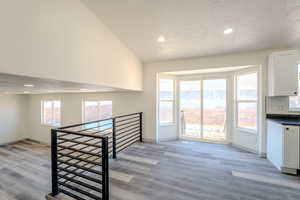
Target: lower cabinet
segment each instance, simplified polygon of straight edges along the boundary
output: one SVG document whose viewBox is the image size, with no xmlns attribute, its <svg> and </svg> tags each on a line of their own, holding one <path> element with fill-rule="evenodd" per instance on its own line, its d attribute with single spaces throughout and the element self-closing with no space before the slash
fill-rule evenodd
<svg viewBox="0 0 300 200">
<path fill-rule="evenodd" d="M 273 165 L 275 165 L 281 172 L 287 173 L 296 174 L 298 169 L 300 169 L 300 151 L 299 147 L 300 143 L 300 126 L 288 125 L 283 125 L 277 122 L 271 120 L 267 120 L 267 157 Z"/>
<path fill-rule="evenodd" d="M 283 126 L 284 131 L 283 138 L 283 145 L 284 149 L 283 154 L 283 167 L 294 169 L 299 169 L 299 156 L 300 158 L 299 151 L 299 142 L 300 140 L 299 135 L 300 131 L 299 130 L 299 126 L 285 126 L 287 125 Z"/>
</svg>

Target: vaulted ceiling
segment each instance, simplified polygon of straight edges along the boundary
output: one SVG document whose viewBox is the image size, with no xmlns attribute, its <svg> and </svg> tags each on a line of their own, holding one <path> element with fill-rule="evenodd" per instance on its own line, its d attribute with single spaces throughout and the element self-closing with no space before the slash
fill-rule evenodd
<svg viewBox="0 0 300 200">
<path fill-rule="evenodd" d="M 103 22 L 144 62 L 185 58 L 189 57 L 213 55 L 282 47 L 294 47 L 300 45 L 300 0 L 82 0 L 100 19 Z M 229 35 L 224 35 L 225 28 L 233 28 L 233 33 Z M 166 40 L 162 43 L 157 42 L 158 36 L 164 36 Z"/>
</svg>

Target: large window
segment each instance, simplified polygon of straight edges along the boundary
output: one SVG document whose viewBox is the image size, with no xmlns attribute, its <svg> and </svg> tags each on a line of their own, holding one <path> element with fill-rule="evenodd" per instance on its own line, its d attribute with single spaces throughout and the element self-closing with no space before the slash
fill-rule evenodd
<svg viewBox="0 0 300 200">
<path fill-rule="evenodd" d="M 300 63 L 298 66 L 298 96 L 293 96 L 289 97 L 289 110 L 292 111 L 300 111 L 300 95 L 299 97 L 300 93 Z"/>
<path fill-rule="evenodd" d="M 252 73 L 242 74 L 238 74 L 236 77 L 236 123 L 238 128 L 246 129 L 248 130 L 255 131 L 256 133 L 257 127 L 257 118 L 258 102 L 257 104 L 258 98 L 258 73 L 256 72 L 250 72 Z"/>
<path fill-rule="evenodd" d="M 84 101 L 83 104 L 83 121 L 86 122 L 96 121 L 98 120 L 107 119 L 112 117 L 112 101 Z M 98 122 L 96 123 L 92 123 L 85 125 L 85 129 L 90 129 L 92 132 L 94 128 L 96 130 L 108 131 L 106 132 L 111 132 L 112 124 L 111 120 L 107 120 L 105 121 Z"/>
<path fill-rule="evenodd" d="M 111 118 L 112 116 L 112 101 L 84 101 L 83 104 L 83 121 L 86 122 L 94 121 L 104 119 Z"/>
<path fill-rule="evenodd" d="M 174 123 L 174 106 L 175 102 L 174 91 L 174 80 L 170 79 L 160 79 L 159 84 L 160 91 L 159 96 L 160 99 L 159 104 L 159 114 L 160 124 L 170 124 Z"/>
<path fill-rule="evenodd" d="M 61 102 L 57 100 L 53 100 L 49 101 L 42 101 L 41 104 L 41 123 L 45 125 L 56 126 L 60 126 L 61 124 Z"/>
</svg>

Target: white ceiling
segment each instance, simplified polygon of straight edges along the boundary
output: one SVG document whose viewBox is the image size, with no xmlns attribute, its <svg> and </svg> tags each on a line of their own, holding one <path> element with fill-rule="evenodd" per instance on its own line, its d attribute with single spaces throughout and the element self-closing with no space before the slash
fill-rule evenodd
<svg viewBox="0 0 300 200">
<path fill-rule="evenodd" d="M 143 62 L 147 62 L 171 59 L 176 59 L 189 57 L 213 55 L 279 47 L 294 47 L 300 45 L 300 0 L 108 0 L 82 0 L 130 49 L 134 51 Z M 229 27 L 234 29 L 233 34 L 225 36 L 222 32 Z M 157 38 L 162 35 L 166 37 L 166 43 L 158 43 Z"/>
<path fill-rule="evenodd" d="M 43 79 L 30 77 L 21 76 L 5 74 L 0 73 L 0 94 L 33 94 L 56 93 L 67 93 L 90 92 L 107 92 L 116 91 L 116 89 L 94 85 L 86 84 L 71 82 L 60 81 L 47 79 Z M 24 84 L 34 85 L 34 87 L 25 87 Z"/>
</svg>

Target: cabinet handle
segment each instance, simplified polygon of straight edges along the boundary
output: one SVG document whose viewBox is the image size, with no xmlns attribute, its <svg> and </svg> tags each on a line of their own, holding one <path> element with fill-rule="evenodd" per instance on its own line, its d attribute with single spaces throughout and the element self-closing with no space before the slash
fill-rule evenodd
<svg viewBox="0 0 300 200">
<path fill-rule="evenodd" d="M 297 94 L 297 92 L 294 92 L 294 94 Z"/>
<path fill-rule="evenodd" d="M 289 128 L 286 128 L 286 130 L 289 130 Z"/>
</svg>

